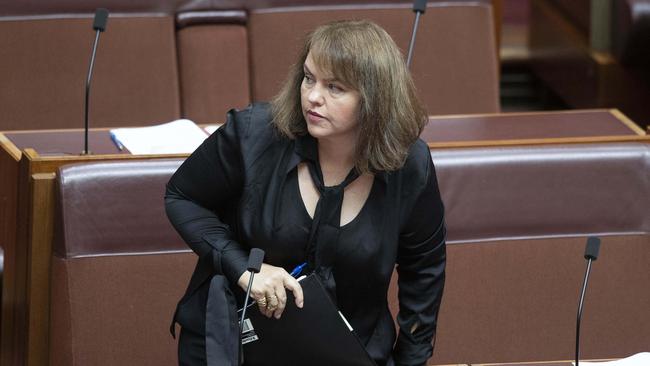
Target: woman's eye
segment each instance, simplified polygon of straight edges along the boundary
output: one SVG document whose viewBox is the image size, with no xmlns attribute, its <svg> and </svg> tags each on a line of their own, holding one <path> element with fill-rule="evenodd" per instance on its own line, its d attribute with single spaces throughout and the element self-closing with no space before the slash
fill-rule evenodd
<svg viewBox="0 0 650 366">
<path fill-rule="evenodd" d="M 310 75 L 306 74 L 304 76 L 304 81 L 307 83 L 313 83 L 314 80 L 313 79 Z"/>
<path fill-rule="evenodd" d="M 341 93 L 343 92 L 343 88 L 337 84 L 331 83 L 329 85 L 328 83 L 328 88 L 334 93 Z"/>
</svg>

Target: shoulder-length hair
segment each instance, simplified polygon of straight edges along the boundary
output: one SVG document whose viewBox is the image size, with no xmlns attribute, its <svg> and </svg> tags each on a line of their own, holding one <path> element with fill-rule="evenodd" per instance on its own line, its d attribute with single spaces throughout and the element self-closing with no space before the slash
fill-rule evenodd
<svg viewBox="0 0 650 366">
<path fill-rule="evenodd" d="M 272 100 L 273 123 L 281 133 L 291 139 L 308 133 L 301 106 L 300 88 L 304 77 L 303 65 L 309 52 L 320 70 L 328 71 L 339 81 L 360 93 L 358 140 L 356 146 L 355 166 L 360 173 L 395 170 L 402 167 L 408 154 L 409 147 L 416 141 L 427 120 L 427 114 L 418 98 L 414 84 L 400 51 L 388 33 L 373 22 L 363 21 L 339 21 L 320 26 L 307 36 L 297 62 L 293 65 L 281 90 Z"/>
</svg>

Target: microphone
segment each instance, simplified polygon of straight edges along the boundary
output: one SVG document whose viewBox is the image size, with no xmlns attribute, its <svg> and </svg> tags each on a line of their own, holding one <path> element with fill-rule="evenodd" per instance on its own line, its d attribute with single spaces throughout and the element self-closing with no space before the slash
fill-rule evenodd
<svg viewBox="0 0 650 366">
<path fill-rule="evenodd" d="M 104 8 L 98 8 L 97 10 L 96 8 L 95 16 L 93 24 L 93 28 L 94 30 L 98 30 L 101 32 L 105 31 L 106 29 L 107 20 L 109 15 L 108 10 Z"/>
<path fill-rule="evenodd" d="M 248 302 L 250 298 L 250 293 L 255 273 L 259 273 L 261 268 L 262 263 L 265 255 L 264 251 L 258 248 L 254 248 L 250 250 L 248 265 L 247 269 L 250 273 L 250 276 L 247 288 L 239 326 L 239 365 L 243 365 L 244 359 L 242 347 L 244 346 L 241 340 L 243 331 L 243 327 L 245 318 L 246 310 L 248 306 Z"/>
<path fill-rule="evenodd" d="M 88 132 L 89 128 L 88 123 L 89 98 L 90 86 L 95 57 L 100 34 L 106 30 L 106 26 L 109 13 L 107 9 L 101 8 L 96 9 L 93 25 L 93 28 L 96 32 L 95 39 L 93 45 L 88 74 L 86 79 L 85 94 L 84 117 L 84 149 L 82 153 L 84 155 L 90 154 L 88 146 Z"/>
<path fill-rule="evenodd" d="M 597 260 L 600 246 L 600 239 L 597 237 L 589 237 L 587 241 L 584 257 L 587 261 L 587 266 L 581 292 L 577 316 L 576 334 L 575 357 L 575 366 L 579 366 L 579 362 L 580 344 L 579 340 L 580 336 L 580 327 L 585 293 L 591 268 L 592 261 Z"/>
<path fill-rule="evenodd" d="M 409 46 L 407 58 L 407 68 L 410 69 L 415 41 L 420 15 L 424 13 L 426 9 L 427 4 L 427 0 L 421 1 L 423 0 L 414 0 L 413 10 L 416 14 L 412 32 L 412 34 Z"/>
<path fill-rule="evenodd" d="M 424 13 L 426 9 L 427 3 L 427 1 L 425 0 L 424 1 L 420 0 L 416 0 L 414 1 L 413 10 L 415 12 Z"/>
</svg>

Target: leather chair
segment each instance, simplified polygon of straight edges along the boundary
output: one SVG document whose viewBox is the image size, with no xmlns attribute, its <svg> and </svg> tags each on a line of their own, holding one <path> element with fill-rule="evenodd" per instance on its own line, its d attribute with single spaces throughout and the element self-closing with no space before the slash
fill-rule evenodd
<svg viewBox="0 0 650 366">
<path fill-rule="evenodd" d="M 228 110 L 232 108 L 245 108 L 250 102 L 249 55 L 248 43 L 247 14 L 245 10 L 207 10 L 205 11 L 189 11 L 176 14 L 176 34 L 179 64 L 182 113 L 184 117 L 203 124 L 223 123 Z"/>
<path fill-rule="evenodd" d="M 169 333 L 169 326 L 177 301 L 182 295 L 189 280 L 196 258 L 173 229 L 164 212 L 163 197 L 166 183 L 182 160 L 150 160 L 146 161 L 112 162 L 65 166 L 59 171 L 57 222 L 52 262 L 50 324 L 50 365 L 176 365 L 176 344 Z"/>
<path fill-rule="evenodd" d="M 646 350 L 650 340 L 650 316 L 646 310 L 650 305 L 648 264 L 650 259 L 650 145 L 634 143 L 613 143 L 465 149 L 432 150 L 431 154 L 435 164 L 445 207 L 448 232 L 447 280 L 440 313 L 434 355 L 429 364 L 486 363 L 562 360 L 573 359 L 577 305 L 586 263 L 583 257 L 587 236 L 596 235 L 602 238 L 600 256 L 593 265 L 582 321 L 581 354 L 583 359 L 604 359 L 625 357 Z M 392 308 L 397 309 L 394 286 L 391 292 Z"/>
</svg>

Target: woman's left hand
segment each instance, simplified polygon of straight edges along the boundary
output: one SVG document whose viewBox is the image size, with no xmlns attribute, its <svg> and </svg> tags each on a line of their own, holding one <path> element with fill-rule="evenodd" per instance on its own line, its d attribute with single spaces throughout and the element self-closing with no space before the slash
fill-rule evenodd
<svg viewBox="0 0 650 366">
<path fill-rule="evenodd" d="M 287 297 L 285 289 L 291 290 L 295 298 L 295 303 L 298 308 L 302 308 L 304 302 L 302 289 L 298 281 L 282 268 L 263 263 L 260 272 L 255 275 L 251 289 L 250 296 L 257 301 L 260 312 L 269 318 L 273 316 L 277 319 L 279 319 L 286 306 Z M 247 270 L 238 280 L 238 284 L 242 289 L 246 290 L 249 282 L 250 274 Z"/>
</svg>

